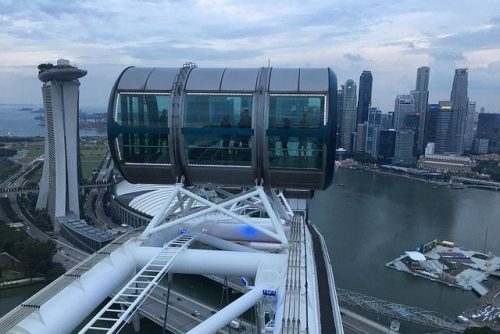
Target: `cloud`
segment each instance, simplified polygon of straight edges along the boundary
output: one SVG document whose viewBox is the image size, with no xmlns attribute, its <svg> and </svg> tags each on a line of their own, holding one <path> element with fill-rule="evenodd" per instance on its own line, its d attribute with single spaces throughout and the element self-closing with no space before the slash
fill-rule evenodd
<svg viewBox="0 0 500 334">
<path fill-rule="evenodd" d="M 128 65 L 145 66 L 179 66 L 186 61 L 194 61 L 202 66 L 265 66 L 270 58 L 272 66 L 329 66 L 338 74 L 339 82 L 358 77 L 362 70 L 372 70 L 374 77 L 374 101 L 385 110 L 391 109 L 395 95 L 413 89 L 417 66 L 431 65 L 431 96 L 448 98 L 454 67 L 470 67 L 471 95 L 480 96 L 488 106 L 499 105 L 495 95 L 477 94 L 474 89 L 491 92 L 498 88 L 498 81 L 494 81 L 500 70 L 495 64 L 500 48 L 500 16 L 500 3 L 492 0 L 483 0 L 480 12 L 475 2 L 464 0 L 456 0 L 452 10 L 446 2 L 423 0 L 406 0 L 402 2 L 386 2 L 367 0 L 361 3 L 350 0 L 312 0 L 305 3 L 299 0 L 256 1 L 234 0 L 176 0 L 166 1 L 110 0 L 104 4 L 99 0 L 76 1 L 36 0 L 25 1 L 3 0 L 0 4 L 0 64 L 0 75 L 10 84 L 3 84 L 0 93 L 0 101 L 22 103 L 24 97 L 8 87 L 17 87 L 31 76 L 36 76 L 30 69 L 38 63 L 64 57 L 89 70 L 89 74 L 82 82 L 82 104 L 105 105 L 109 90 L 121 69 Z M 29 99 L 40 99 L 38 88 L 25 94 L 35 94 Z M 495 73 L 488 78 L 487 71 Z"/>
<path fill-rule="evenodd" d="M 462 52 L 438 48 L 433 50 L 429 50 L 429 52 L 430 56 L 436 60 L 443 61 L 460 61 L 465 59 Z"/>
<path fill-rule="evenodd" d="M 357 62 L 365 60 L 365 59 L 358 54 L 350 53 L 345 53 L 343 57 L 348 60 L 352 61 Z"/>
</svg>

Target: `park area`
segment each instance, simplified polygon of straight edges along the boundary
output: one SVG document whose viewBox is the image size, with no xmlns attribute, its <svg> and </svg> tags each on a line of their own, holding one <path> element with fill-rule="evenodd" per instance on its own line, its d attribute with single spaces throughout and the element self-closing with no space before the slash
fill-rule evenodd
<svg viewBox="0 0 500 334">
<path fill-rule="evenodd" d="M 0 182 L 16 172 L 22 165 L 27 164 L 43 155 L 45 145 L 43 136 L 33 138 L 0 138 Z M 82 181 L 90 181 L 92 178 L 92 172 L 99 167 L 108 149 L 107 139 L 100 137 L 98 138 L 82 138 L 80 141 L 80 159 L 82 171 Z M 42 174 L 42 164 L 27 175 L 26 184 L 34 183 L 38 183 Z"/>
</svg>

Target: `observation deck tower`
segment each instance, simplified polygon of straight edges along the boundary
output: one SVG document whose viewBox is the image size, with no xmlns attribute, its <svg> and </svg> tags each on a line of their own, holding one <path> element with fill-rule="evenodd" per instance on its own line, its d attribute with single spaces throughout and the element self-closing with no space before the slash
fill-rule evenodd
<svg viewBox="0 0 500 334">
<path fill-rule="evenodd" d="M 59 228 L 56 218 L 71 214 L 79 218 L 79 200 L 78 196 L 79 174 L 79 146 L 78 123 L 79 83 L 78 79 L 86 75 L 86 71 L 70 65 L 69 61 L 59 58 L 57 65 L 43 64 L 39 66 L 40 71 L 38 77 L 43 83 L 42 90 L 46 124 L 45 147 L 45 153 L 43 169 L 40 185 L 40 190 L 36 205 L 37 210 L 46 208 L 57 232 Z"/>
</svg>

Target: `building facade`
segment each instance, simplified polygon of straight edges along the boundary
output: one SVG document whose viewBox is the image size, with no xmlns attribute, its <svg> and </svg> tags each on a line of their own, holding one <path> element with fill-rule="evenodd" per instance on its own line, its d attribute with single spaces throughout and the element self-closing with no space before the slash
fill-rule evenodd
<svg viewBox="0 0 500 334">
<path fill-rule="evenodd" d="M 371 157 L 376 158 L 377 156 L 378 141 L 379 133 L 382 128 L 382 122 L 383 116 L 381 111 L 377 108 L 371 107 L 368 112 L 367 132 L 366 139 L 366 153 L 370 154 Z"/>
<path fill-rule="evenodd" d="M 418 160 L 417 167 L 419 168 L 426 169 L 435 172 L 441 172 L 470 173 L 475 164 L 469 157 L 463 157 L 447 155 L 427 155 L 422 157 Z"/>
<path fill-rule="evenodd" d="M 37 209 L 46 209 L 52 221 L 55 225 L 55 230 L 59 232 L 59 225 L 56 218 L 71 214 L 78 218 L 80 214 L 79 209 L 79 159 L 78 155 L 79 149 L 78 123 L 79 83 L 78 79 L 85 76 L 87 72 L 70 65 L 68 60 L 58 60 L 56 67 L 51 65 L 40 70 L 39 79 L 43 82 L 42 91 L 46 125 L 45 148 L 45 154 L 39 194 L 36 205 Z"/>
<path fill-rule="evenodd" d="M 416 87 L 413 95 L 414 97 L 414 111 L 420 115 L 420 121 L 419 130 L 417 135 L 418 139 L 417 149 L 419 153 L 423 152 L 424 148 L 424 136 L 427 112 L 428 100 L 429 93 L 428 89 L 430 72 L 430 68 L 426 66 L 417 68 Z"/>
<path fill-rule="evenodd" d="M 380 164 L 391 164 L 394 156 L 396 140 L 396 135 L 397 131 L 393 129 L 387 130 L 381 130 L 379 133 L 378 146 L 378 150 L 377 159 Z"/>
<path fill-rule="evenodd" d="M 476 136 L 477 141 L 480 139 L 488 139 L 488 149 L 487 149 L 489 153 L 500 153 L 500 113 L 480 113 L 479 115 L 477 131 Z M 484 141 L 482 145 L 484 148 Z"/>
<path fill-rule="evenodd" d="M 466 123 L 464 137 L 464 150 L 466 151 L 470 151 L 472 150 L 472 146 L 475 133 L 474 124 L 476 117 L 476 102 L 471 100 L 468 104 L 467 108 Z"/>
<path fill-rule="evenodd" d="M 450 151 L 460 155 L 464 152 L 465 146 L 465 137 L 467 121 L 467 115 L 469 102 L 468 95 L 468 69 L 464 68 L 460 69 L 456 69 L 454 77 L 450 100 L 453 107 L 453 115 L 451 127 L 451 132 Z"/>
<path fill-rule="evenodd" d="M 401 130 L 405 129 L 407 115 L 414 113 L 414 103 L 412 95 L 397 95 L 395 99 L 394 118 L 394 128 L 397 130 Z"/>
<path fill-rule="evenodd" d="M 415 133 L 411 130 L 401 130 L 396 132 L 395 144 L 394 151 L 394 155 L 392 163 L 398 165 L 412 165 L 415 163 L 414 152 L 414 141 Z"/>
<path fill-rule="evenodd" d="M 451 131 L 453 111 L 451 102 L 447 101 L 440 101 L 439 104 L 429 104 L 427 115 L 425 135 L 424 143 L 426 147 L 428 143 L 434 143 L 435 153 L 446 153 L 451 152 L 450 144 L 451 140 Z"/>
<path fill-rule="evenodd" d="M 356 133 L 356 137 L 355 152 L 358 153 L 362 153 L 366 152 L 367 134 L 367 130 L 368 122 L 363 122 L 365 123 L 359 123 L 357 124 Z"/>
<path fill-rule="evenodd" d="M 340 134 L 340 147 L 345 148 L 347 152 L 352 152 L 353 148 L 353 144 L 352 137 L 356 127 L 356 90 L 357 88 L 355 83 L 352 79 L 348 79 L 345 84 L 341 86 L 341 92 L 338 97 L 342 99 L 342 102 L 339 102 L 339 107 L 343 108 L 339 112 L 341 121 Z"/>
<path fill-rule="evenodd" d="M 357 109 L 357 121 L 356 119 L 357 124 L 366 122 L 368 119 L 368 109 L 371 105 L 372 87 L 373 83 L 373 79 L 371 71 L 366 70 L 361 73 L 359 84 L 359 93 Z"/>
</svg>

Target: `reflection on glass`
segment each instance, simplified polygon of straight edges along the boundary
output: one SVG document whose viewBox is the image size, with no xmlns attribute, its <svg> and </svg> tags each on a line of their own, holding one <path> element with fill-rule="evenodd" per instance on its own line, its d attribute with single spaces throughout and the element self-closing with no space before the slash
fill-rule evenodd
<svg viewBox="0 0 500 334">
<path fill-rule="evenodd" d="M 120 125 L 119 130 L 118 142 L 122 161 L 130 163 L 170 164 L 168 136 L 169 132 L 168 125 L 168 110 L 170 107 L 170 96 L 166 94 L 124 93 L 120 93 L 117 98 L 115 121 Z"/>
<path fill-rule="evenodd" d="M 117 139 L 120 150 L 120 154 L 121 160 L 127 163 L 167 164 L 170 163 L 169 149 L 167 135 L 149 134 L 143 134 L 126 132 L 119 135 Z"/>
<path fill-rule="evenodd" d="M 201 136 L 187 135 L 185 138 L 186 152 L 189 165 L 220 165 L 243 166 L 251 166 L 251 136 L 241 137 L 230 137 L 225 147 L 224 142 L 226 135 L 220 136 Z M 246 147 L 238 146 L 237 143 L 240 139 L 244 141 L 249 145 Z"/>
<path fill-rule="evenodd" d="M 317 96 L 305 95 L 288 95 L 276 94 L 270 96 L 269 114 L 268 145 L 269 166 L 272 168 L 292 168 L 321 169 L 322 167 L 324 144 L 323 138 L 325 131 L 325 126 L 326 122 L 325 115 L 325 96 L 321 95 Z"/>
<path fill-rule="evenodd" d="M 268 137 L 269 157 L 269 165 L 273 168 L 288 168 L 311 169 L 322 169 L 323 143 L 321 138 L 297 137 L 287 137 L 281 136 L 279 137 Z M 306 142 L 305 141 L 301 147 L 301 138 L 305 138 Z"/>
<path fill-rule="evenodd" d="M 184 127 L 182 132 L 185 136 L 184 144 L 189 165 L 218 165 L 251 166 L 251 141 L 253 136 L 252 123 L 252 94 L 195 94 L 187 94 L 185 101 Z"/>
</svg>

